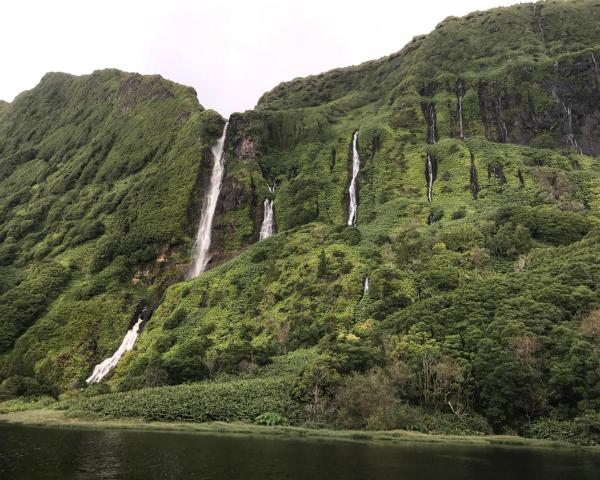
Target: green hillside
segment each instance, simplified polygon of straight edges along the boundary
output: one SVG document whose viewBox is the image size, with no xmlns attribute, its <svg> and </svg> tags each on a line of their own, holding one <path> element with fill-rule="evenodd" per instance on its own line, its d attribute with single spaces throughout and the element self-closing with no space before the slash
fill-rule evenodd
<svg viewBox="0 0 600 480">
<path fill-rule="evenodd" d="M 226 172 L 213 227 L 211 269 L 194 280 L 182 281 L 212 160 L 209 150 L 222 131 L 223 119 L 198 105 L 193 90 L 156 78 L 105 70 L 83 78 L 49 73 L 36 88 L 0 109 L 0 209 L 1 221 L 0 396 L 62 395 L 57 407 L 100 415 L 141 417 L 152 420 L 252 420 L 380 429 L 407 429 L 461 433 L 509 432 L 588 443 L 600 442 L 600 163 L 600 1 L 575 0 L 524 4 L 443 20 L 432 33 L 414 39 L 401 51 L 386 58 L 283 83 L 263 95 L 255 110 L 231 115 L 226 143 Z M 137 342 L 106 381 L 79 392 L 94 364 L 113 353 L 143 305 L 154 311 Z M 360 160 L 357 227 L 347 227 L 353 134 L 357 129 Z M 277 235 L 258 243 L 265 198 L 274 199 Z M 427 157 L 432 163 L 432 202 L 428 201 Z"/>
<path fill-rule="evenodd" d="M 0 125 L 0 239 L 1 284 L 0 289 L 0 376 L 33 376 L 47 389 L 75 387 L 92 364 L 118 345 L 139 305 L 156 303 L 166 282 L 185 268 L 204 170 L 211 168 L 208 148 L 221 129 L 221 120 L 214 112 L 204 111 L 198 103 L 193 90 L 161 79 L 107 70 L 80 77 L 54 73 L 47 74 L 36 88 L 22 94 L 4 111 Z"/>
</svg>

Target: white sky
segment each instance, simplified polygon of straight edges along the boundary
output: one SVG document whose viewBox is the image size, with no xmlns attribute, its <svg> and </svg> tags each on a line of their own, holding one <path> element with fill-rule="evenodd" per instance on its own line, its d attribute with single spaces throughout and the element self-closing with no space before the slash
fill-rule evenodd
<svg viewBox="0 0 600 480">
<path fill-rule="evenodd" d="M 46 71 L 62 71 L 77 74 L 89 73 L 96 69 L 111 67 L 148 74 L 158 73 L 167 78 L 196 88 L 200 103 L 227 116 L 232 112 L 253 108 L 261 94 L 283 81 L 377 58 L 398 51 L 415 35 L 427 33 L 448 15 L 462 16 L 472 11 L 513 4 L 516 0 L 242 0 L 139 0 L 5 0 L 0 3 L 0 99 L 11 101 L 19 92 L 34 87 Z"/>
</svg>

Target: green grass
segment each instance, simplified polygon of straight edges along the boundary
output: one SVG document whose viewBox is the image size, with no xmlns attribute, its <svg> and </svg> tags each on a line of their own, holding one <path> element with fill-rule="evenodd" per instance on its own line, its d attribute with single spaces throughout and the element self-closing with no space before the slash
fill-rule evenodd
<svg viewBox="0 0 600 480">
<path fill-rule="evenodd" d="M 432 443 L 436 444 L 503 447 L 570 449 L 584 450 L 591 453 L 598 453 L 597 447 L 583 447 L 559 441 L 539 440 L 507 435 L 469 436 L 435 435 L 403 431 L 374 431 L 370 432 L 346 430 L 317 429 L 288 426 L 278 426 L 270 427 L 244 423 L 228 423 L 218 422 L 196 423 L 161 422 L 149 422 L 132 419 L 110 420 L 103 420 L 91 417 L 78 417 L 55 410 L 29 410 L 0 415 L 0 421 L 11 423 L 29 425 L 39 425 L 62 428 L 122 429 L 146 431 L 180 432 L 204 434 L 219 434 L 257 436 L 265 435 L 283 438 L 291 438 L 311 440 L 369 443 L 379 443 L 389 445 L 404 445 L 414 443 Z"/>
</svg>

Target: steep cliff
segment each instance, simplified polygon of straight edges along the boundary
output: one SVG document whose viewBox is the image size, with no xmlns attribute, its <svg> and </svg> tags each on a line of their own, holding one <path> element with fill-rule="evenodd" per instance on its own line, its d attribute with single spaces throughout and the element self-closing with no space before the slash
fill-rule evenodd
<svg viewBox="0 0 600 480">
<path fill-rule="evenodd" d="M 285 83 L 264 94 L 255 110 L 231 115 L 225 146 L 225 175 L 214 219 L 210 270 L 190 281 L 176 281 L 186 262 L 211 159 L 206 148 L 220 135 L 222 119 L 198 106 L 190 91 L 160 80 L 112 72 L 70 81 L 84 84 L 99 75 L 108 75 L 116 85 L 110 101 L 111 121 L 99 110 L 84 137 L 68 156 L 63 187 L 49 203 L 49 211 L 65 198 L 95 157 L 96 125 L 108 126 L 111 143 L 97 151 L 100 160 L 86 182 L 91 206 L 75 210 L 81 216 L 50 223 L 43 213 L 23 224 L 15 206 L 27 201 L 26 215 L 35 212 L 35 192 L 59 174 L 32 177 L 33 166 L 59 158 L 57 149 L 44 153 L 54 139 L 23 120 L 7 122 L 33 93 L 24 94 L 0 114 L 0 176 L 15 198 L 5 195 L 3 230 L 6 278 L 3 295 L 27 288 L 31 268 L 47 268 L 54 285 L 13 348 L 9 341 L 0 372 L 5 382 L 23 375 L 63 388 L 81 384 L 95 362 L 115 348 L 132 318 L 133 304 L 153 294 L 162 298 L 132 352 L 125 355 L 103 388 L 115 390 L 158 389 L 96 397 L 75 405 L 82 410 L 158 419 L 240 419 L 235 403 L 260 408 L 262 387 L 268 384 L 268 407 L 291 416 L 291 420 L 379 428 L 429 428 L 414 406 L 452 418 L 451 431 L 528 428 L 535 419 L 568 420 L 599 408 L 600 374 L 598 356 L 600 261 L 598 238 L 600 187 L 599 155 L 600 89 L 596 60 L 600 57 L 600 2 L 588 0 L 524 4 L 443 20 L 431 34 L 416 38 L 401 51 L 386 58 Z M 353 136 L 356 131 L 360 168 L 356 180 L 358 205 L 356 227 L 347 227 Z M 122 209 L 95 211 L 114 190 L 127 192 L 152 180 L 130 203 L 114 200 Z M 265 199 L 272 200 L 278 234 L 258 243 Z M 95 237 L 69 245 L 80 218 L 101 222 Z M 28 118 L 54 118 L 41 109 L 52 97 L 32 97 Z M 204 392 L 226 397 L 226 409 L 194 400 Z M 115 126 L 125 121 L 135 144 L 124 143 Z M 65 321 L 74 307 L 86 310 L 85 323 Z M 129 109 L 139 108 L 141 117 L 161 113 L 146 124 Z M 210 379 L 191 388 L 165 386 Z M 373 399 L 356 404 L 368 391 L 378 391 Z M 78 203 L 88 195 L 83 187 L 76 195 Z M 241 391 L 232 376 L 245 378 Z"/>
<path fill-rule="evenodd" d="M 47 74 L 36 88 L 18 96 L 12 104 L 4 106 L 0 123 L 0 227 L 2 275 L 0 326 L 0 369 L 3 377 L 35 374 L 42 383 L 67 386 L 87 372 L 89 364 L 114 347 L 142 304 L 156 303 L 164 284 L 187 268 L 190 239 L 197 217 L 204 175 L 211 162 L 208 148 L 218 133 L 221 121 L 216 113 L 202 110 L 192 89 L 155 77 L 105 70 L 81 77 L 55 73 Z"/>
</svg>

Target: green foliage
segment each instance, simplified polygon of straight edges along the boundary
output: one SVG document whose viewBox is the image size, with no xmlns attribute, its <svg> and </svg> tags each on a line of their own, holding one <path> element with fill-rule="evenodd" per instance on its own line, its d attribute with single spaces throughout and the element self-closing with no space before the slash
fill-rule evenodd
<svg viewBox="0 0 600 480">
<path fill-rule="evenodd" d="M 540 419 L 525 429 L 524 433 L 528 436 L 535 438 L 563 441 L 577 444 L 591 446 L 600 444 L 600 415 L 596 412 L 590 411 L 578 416 L 572 421 L 568 421 L 553 419 Z"/>
<path fill-rule="evenodd" d="M 287 418 L 277 413 L 271 412 L 266 412 L 256 417 L 254 421 L 259 425 L 272 426 L 286 425 L 288 422 Z"/>
<path fill-rule="evenodd" d="M 93 364 L 111 354 L 121 340 L 138 302 L 156 295 L 156 285 L 177 274 L 173 267 L 163 268 L 157 261 L 162 251 L 174 256 L 187 250 L 191 232 L 189 216 L 205 172 L 201 159 L 218 134 L 222 120 L 216 113 L 202 110 L 192 90 L 155 76 L 150 78 L 109 69 L 81 77 L 62 74 L 47 74 L 36 88 L 22 94 L 1 113 L 0 131 L 0 265 L 6 266 L 7 280 L 0 289 L 0 357 L 0 380 L 16 373 L 66 388 L 81 382 Z"/>
<path fill-rule="evenodd" d="M 430 35 L 416 38 L 403 51 L 383 59 L 282 84 L 263 95 L 256 110 L 231 116 L 226 145 L 226 171 L 213 228 L 211 269 L 195 279 L 182 281 L 211 163 L 208 148 L 222 131 L 222 118 L 199 107 L 193 91 L 160 79 L 107 70 L 82 78 L 49 73 L 38 86 L 0 109 L 0 377 L 7 395 L 35 394 L 36 384 L 80 389 L 93 364 L 115 351 L 140 304 L 156 307 L 133 350 L 126 354 L 103 387 L 90 387 L 62 406 L 108 416 L 184 421 L 235 420 L 347 425 L 378 429 L 399 428 L 449 433 L 530 430 L 531 435 L 573 439 L 592 443 L 600 389 L 598 332 L 594 314 L 600 305 L 599 168 L 591 154 L 599 153 L 595 58 L 600 10 L 589 0 L 566 3 L 552 0 L 535 6 L 519 5 L 444 20 Z M 357 130 L 360 159 L 357 227 L 346 226 L 352 137 Z M 273 199 L 278 234 L 257 244 L 264 199 Z M 435 160 L 431 203 L 425 174 L 427 153 Z M 427 142 L 432 120 L 425 112 L 435 112 L 437 144 Z M 584 153 L 568 146 L 571 133 Z M 577 25 L 577 35 L 564 26 Z"/>
<path fill-rule="evenodd" d="M 240 379 L 235 381 L 214 383 L 203 383 L 170 387 L 149 388 L 123 393 L 108 394 L 87 399 L 81 399 L 69 404 L 69 408 L 78 411 L 93 412 L 100 416 L 113 417 L 134 417 L 152 421 L 192 421 L 196 422 L 217 421 L 252 421 L 266 410 L 281 412 L 286 416 L 293 414 L 293 402 L 289 395 L 289 384 L 285 380 L 275 379 L 249 380 Z"/>
</svg>

